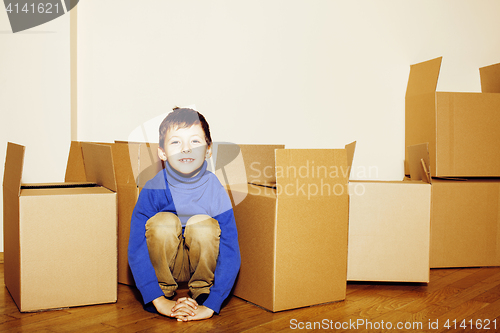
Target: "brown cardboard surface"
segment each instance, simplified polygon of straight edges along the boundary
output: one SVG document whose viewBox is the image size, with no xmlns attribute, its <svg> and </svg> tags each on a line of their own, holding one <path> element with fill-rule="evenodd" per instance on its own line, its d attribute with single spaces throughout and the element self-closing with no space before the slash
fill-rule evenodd
<svg viewBox="0 0 500 333">
<path fill-rule="evenodd" d="M 110 146 L 87 143 L 82 143 L 82 151 L 85 170 L 86 180 L 92 182 L 98 183 L 116 193 L 116 184 L 113 160 Z"/>
<path fill-rule="evenodd" d="M 349 185 L 350 189 L 349 240 L 347 280 L 353 281 L 429 282 L 429 255 L 431 196 L 431 185 L 423 182 L 373 182 L 351 181 Z"/>
<path fill-rule="evenodd" d="M 134 285 L 134 281 L 128 263 L 128 257 L 127 253 L 130 230 L 130 221 L 140 190 L 148 180 L 155 176 L 163 167 L 162 163 L 157 154 L 158 144 L 154 143 L 128 142 L 124 141 L 117 141 L 114 143 L 97 143 L 100 145 L 111 147 L 118 200 L 118 282 L 129 285 Z M 66 181 L 79 181 L 86 178 L 85 175 L 89 166 L 84 163 L 82 148 L 87 143 L 81 142 L 72 142 L 66 175 Z M 102 169 L 102 166 L 96 169 Z"/>
<path fill-rule="evenodd" d="M 154 143 L 116 142 L 112 145 L 113 154 L 113 158 L 117 160 L 115 171 L 117 175 L 118 185 L 118 255 L 119 259 L 118 274 L 118 282 L 129 285 L 135 285 L 131 271 L 128 265 L 128 245 L 130 230 L 130 224 L 132 213 L 136 203 L 140 191 L 147 181 L 154 177 L 163 167 L 162 163 L 158 156 L 158 144 Z"/>
<path fill-rule="evenodd" d="M 52 191 L 51 195 L 20 195 L 21 230 L 20 239 L 21 280 L 20 310 L 25 311 L 114 302 L 117 298 L 116 285 L 116 209 L 116 194 L 102 188 L 102 193 L 81 193 L 81 188 L 75 193 L 67 193 L 72 189 L 52 189 L 39 191 Z M 25 190 L 32 193 L 40 190 Z"/>
<path fill-rule="evenodd" d="M 433 179 L 431 227 L 430 264 L 431 268 L 449 267 L 500 266 L 500 207 L 499 202 L 500 179 L 483 179 L 451 180 Z"/>
<path fill-rule="evenodd" d="M 411 176 L 412 180 L 396 181 L 349 181 L 349 230 L 347 279 L 351 281 L 429 282 L 429 253 L 431 202 L 431 188 L 430 179 L 423 171 L 429 169 L 428 144 L 422 144 L 408 147 Z"/>
<path fill-rule="evenodd" d="M 494 65 L 486 66 L 479 69 L 480 70 L 481 86 L 481 91 L 484 93 L 500 93 L 500 64 L 496 64 Z"/>
<path fill-rule="evenodd" d="M 217 174 L 222 184 L 260 183 L 271 183 L 276 182 L 276 174 L 274 161 L 275 157 L 274 153 L 275 149 L 283 149 L 285 145 L 256 145 L 242 144 L 238 145 L 234 144 L 220 144 L 219 147 L 224 154 L 217 154 L 216 165 Z M 230 173 L 230 178 L 227 177 Z"/>
<path fill-rule="evenodd" d="M 346 284 L 348 203 L 347 196 L 347 179 L 349 171 L 345 149 L 273 149 L 275 156 L 274 161 L 269 161 L 275 170 L 276 188 L 246 184 L 244 189 L 232 186 L 230 191 L 233 196 L 238 192 L 246 194 L 245 199 L 234 207 L 235 216 L 238 229 L 242 265 L 233 294 L 272 311 L 279 311 L 345 299 Z M 251 148 L 255 155 L 246 155 L 242 148 L 245 165 L 250 165 L 254 159 L 261 161 L 267 160 L 259 157 L 258 150 L 261 147 L 263 155 L 268 154 L 269 148 L 256 146 Z M 269 166 L 262 163 L 260 171 Z M 218 155 L 225 153 L 219 149 Z"/>
<path fill-rule="evenodd" d="M 267 190 L 263 188 L 255 185 L 247 185 L 248 189 L 248 194 L 244 200 L 234 208 L 238 232 L 240 251 L 243 260 L 235 287 L 234 291 L 234 295 L 246 299 L 267 309 L 273 309 L 274 281 L 275 270 L 274 267 L 275 259 L 274 255 L 275 243 L 275 222 L 276 200 L 275 191 Z M 255 223 L 245 223 L 245 221 L 255 221 Z M 241 216 L 245 216 L 245 220 L 242 220 Z"/>
<path fill-rule="evenodd" d="M 500 177 L 500 156 L 497 152 L 500 141 L 500 132 L 497 130 L 500 124 L 500 115 L 498 111 L 500 107 L 499 74 L 498 65 L 489 66 L 480 69 L 483 93 L 471 93 L 439 92 L 435 91 L 441 63 L 441 57 L 411 66 L 406 96 L 406 127 L 405 141 L 407 146 L 428 142 L 430 155 L 432 177 Z"/>
<path fill-rule="evenodd" d="M 29 189 L 11 188 L 12 182 L 5 180 L 4 187 L 5 284 L 20 311 L 34 311 L 55 308 L 93 304 L 115 302 L 117 298 L 116 277 L 117 250 L 116 245 L 116 193 L 104 187 L 49 187 L 45 184 L 41 187 L 33 186 Z M 24 147 L 9 143 L 7 151 L 5 177 L 9 179 L 18 178 L 16 183 L 20 185 L 24 152 Z M 103 158 L 103 154 L 86 154 L 86 159 Z M 104 151 L 110 152 L 109 148 L 105 147 Z"/>
<path fill-rule="evenodd" d="M 72 141 L 70 147 L 67 164 L 65 176 L 65 182 L 79 182 L 86 181 L 86 177 L 83 159 L 83 155 L 81 149 L 81 142 Z"/>
</svg>

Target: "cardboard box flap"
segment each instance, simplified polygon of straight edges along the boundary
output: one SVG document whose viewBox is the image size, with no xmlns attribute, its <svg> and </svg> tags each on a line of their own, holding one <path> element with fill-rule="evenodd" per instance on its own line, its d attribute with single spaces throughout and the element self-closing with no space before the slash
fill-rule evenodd
<svg viewBox="0 0 500 333">
<path fill-rule="evenodd" d="M 122 141 L 115 141 L 115 142 L 112 148 L 113 154 L 113 160 L 115 168 L 116 173 L 115 175 L 117 184 L 133 184 L 137 185 L 135 178 L 133 169 L 132 162 L 134 162 L 137 169 L 138 157 L 138 152 L 130 147 L 131 145 L 138 146 L 138 144 L 133 144 L 128 142 Z M 132 158 L 133 155 L 136 158 Z"/>
<path fill-rule="evenodd" d="M 116 192 L 117 188 L 116 183 L 113 162 L 111 146 L 84 142 L 81 144 L 86 176 L 87 181 L 94 182 L 111 190 Z"/>
<path fill-rule="evenodd" d="M 348 182 L 349 170 L 347 162 L 347 154 L 345 149 L 278 149 L 275 151 L 276 159 L 276 185 L 279 190 L 278 195 L 283 194 L 290 198 L 299 199 L 303 196 L 307 196 L 308 200 L 315 198 L 321 198 L 320 191 L 327 188 L 332 189 L 339 185 L 346 186 Z M 287 194 L 294 192 L 292 196 Z"/>
<path fill-rule="evenodd" d="M 4 174 L 4 178 L 3 182 L 4 190 L 8 189 L 11 191 L 15 191 L 19 196 L 20 192 L 21 184 L 23 168 L 24 156 L 25 148 L 24 146 L 8 142 L 5 165 Z"/>
<path fill-rule="evenodd" d="M 409 165 L 410 173 L 410 177 L 412 181 L 417 180 L 421 180 L 427 183 L 431 183 L 431 178 L 430 159 L 429 155 L 428 142 L 423 144 L 413 145 L 408 147 Z"/>
<path fill-rule="evenodd" d="M 65 178 L 65 182 L 85 182 L 86 180 L 85 170 L 84 166 L 83 157 L 81 149 L 81 142 L 72 141 L 70 147 L 67 164 Z"/>
<path fill-rule="evenodd" d="M 216 173 L 223 184 L 252 183 L 272 183 L 276 182 L 275 164 L 275 159 L 274 155 L 275 149 L 283 149 L 285 145 L 253 145 L 219 144 L 217 149 L 216 168 Z"/>
<path fill-rule="evenodd" d="M 484 93 L 500 93 L 500 63 L 480 68 L 481 90 Z"/>
<path fill-rule="evenodd" d="M 138 175 L 136 178 L 136 182 L 140 189 L 145 186 L 146 182 L 153 178 L 158 172 L 164 168 L 163 161 L 160 160 L 158 153 L 159 144 L 155 143 L 141 143 L 139 146 L 138 157 Z"/>
<path fill-rule="evenodd" d="M 349 171 L 349 177 L 350 179 L 350 174 L 352 170 L 352 167 L 354 156 L 356 144 L 356 141 L 346 145 L 345 147 L 347 155 L 347 163 Z"/>
<path fill-rule="evenodd" d="M 158 172 L 164 168 L 163 160 L 162 162 L 159 158 L 158 153 L 159 144 L 155 143 L 120 141 L 115 140 L 113 147 L 113 157 L 115 165 L 117 183 L 122 185 L 125 184 L 134 184 L 140 188 L 144 187 L 145 183 L 155 176 Z"/>
<path fill-rule="evenodd" d="M 435 92 L 437 87 L 438 80 L 442 58 L 443 57 L 439 57 L 428 61 L 416 64 L 410 66 L 410 71 L 407 89 L 406 93 L 406 97 Z"/>
</svg>

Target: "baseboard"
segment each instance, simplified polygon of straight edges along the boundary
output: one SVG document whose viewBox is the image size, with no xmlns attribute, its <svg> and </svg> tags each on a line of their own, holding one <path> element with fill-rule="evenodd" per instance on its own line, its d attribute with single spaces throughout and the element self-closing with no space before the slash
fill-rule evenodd
<svg viewBox="0 0 500 333">
<path fill-rule="evenodd" d="M 4 253 L 2 252 L 0 252 L 0 263 L 4 263 Z"/>
</svg>

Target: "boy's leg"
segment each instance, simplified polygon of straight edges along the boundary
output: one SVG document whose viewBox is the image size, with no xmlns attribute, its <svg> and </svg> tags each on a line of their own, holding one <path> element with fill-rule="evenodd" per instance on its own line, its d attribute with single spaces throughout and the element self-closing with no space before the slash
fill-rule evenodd
<svg viewBox="0 0 500 333">
<path fill-rule="evenodd" d="M 175 214 L 167 212 L 160 212 L 148 220 L 146 224 L 146 236 L 149 255 L 161 288 L 166 297 L 173 297 L 178 286 L 176 280 L 179 276 L 187 258 L 184 254 L 182 236 L 182 228 L 180 220 Z"/>
<path fill-rule="evenodd" d="M 185 245 L 188 253 L 191 273 L 191 278 L 188 283 L 192 296 L 195 300 L 201 294 L 209 294 L 210 288 L 213 284 L 216 265 L 219 252 L 220 230 L 218 221 L 206 215 L 195 215 L 189 219 L 186 225 L 184 234 L 185 240 Z"/>
</svg>

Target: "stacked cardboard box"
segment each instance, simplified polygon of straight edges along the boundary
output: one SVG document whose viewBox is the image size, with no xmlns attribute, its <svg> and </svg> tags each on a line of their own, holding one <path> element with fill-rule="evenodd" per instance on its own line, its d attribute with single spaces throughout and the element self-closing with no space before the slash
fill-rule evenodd
<svg viewBox="0 0 500 333">
<path fill-rule="evenodd" d="M 430 162 L 430 172 L 432 176 L 432 201 L 431 222 L 430 267 L 452 267 L 495 266 L 500 265 L 500 195 L 500 130 L 500 64 L 480 68 L 482 93 L 435 92 L 442 58 L 438 58 L 411 66 L 406 96 L 406 146 L 429 142 Z"/>
<path fill-rule="evenodd" d="M 111 151 L 108 147 L 91 144 L 84 144 L 79 153 L 85 166 L 85 170 L 80 183 L 28 184 L 21 184 L 24 155 L 24 147 L 16 144 L 8 143 L 3 186 L 5 284 L 21 312 L 83 305 L 114 302 L 117 300 L 117 256 L 116 237 L 117 223 L 116 188 Z"/>
<path fill-rule="evenodd" d="M 289 309 L 336 301 L 345 299 L 346 289 L 348 214 L 348 176 L 349 170 L 346 149 L 286 149 L 282 146 L 252 145 L 222 145 L 218 147 L 216 166 L 217 173 L 222 183 L 226 185 L 233 202 L 238 231 L 242 264 L 234 291 L 235 295 L 274 312 Z"/>
<path fill-rule="evenodd" d="M 347 280 L 352 281 L 420 282 L 429 283 L 429 248 L 431 204 L 431 186 L 429 178 L 422 170 L 421 163 L 428 165 L 428 156 L 427 145 L 419 145 L 412 148 L 412 180 L 398 181 L 349 181 L 349 231 Z"/>
</svg>

